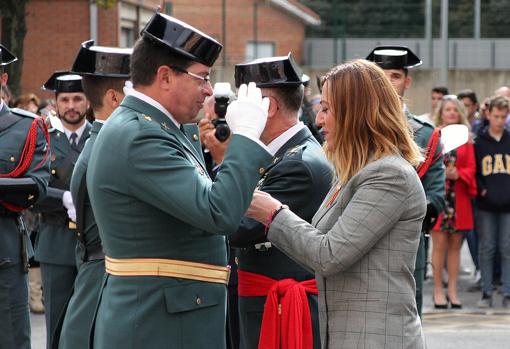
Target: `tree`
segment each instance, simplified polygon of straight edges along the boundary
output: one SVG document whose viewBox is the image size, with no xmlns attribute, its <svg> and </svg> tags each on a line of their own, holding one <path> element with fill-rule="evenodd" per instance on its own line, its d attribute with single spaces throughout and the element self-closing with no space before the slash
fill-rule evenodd
<svg viewBox="0 0 510 349">
<path fill-rule="evenodd" d="M 1 41 L 8 49 L 16 55 L 19 59 L 16 63 L 8 65 L 5 70 L 9 75 L 9 86 L 13 94 L 18 96 L 21 91 L 20 85 L 23 66 L 23 61 L 24 41 L 26 33 L 26 29 L 25 12 L 27 0 L 2 0 L 0 3 L 0 11 L 2 19 L 1 34 L 2 34 Z"/>
</svg>

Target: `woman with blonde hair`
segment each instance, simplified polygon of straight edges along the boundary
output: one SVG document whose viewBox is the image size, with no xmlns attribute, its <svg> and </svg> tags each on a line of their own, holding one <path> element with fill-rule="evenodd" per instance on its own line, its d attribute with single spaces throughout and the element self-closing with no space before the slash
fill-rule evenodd
<svg viewBox="0 0 510 349">
<path fill-rule="evenodd" d="M 298 262 L 315 271 L 318 291 L 322 348 L 423 348 L 425 345 L 415 299 L 415 285 L 413 274 L 423 219 L 426 211 L 426 201 L 423 189 L 415 168 L 423 159 L 417 146 L 413 140 L 397 94 L 382 70 L 373 63 L 363 60 L 355 60 L 334 68 L 324 76 L 321 106 L 316 121 L 324 132 L 326 152 L 336 171 L 336 181 L 310 224 L 302 220 L 281 203 L 264 192 L 256 191 L 248 215 L 268 226 L 268 240 Z"/>
<path fill-rule="evenodd" d="M 438 221 L 432 231 L 432 252 L 431 259 L 433 271 L 434 289 L 433 298 L 435 309 L 447 309 L 450 302 L 452 309 L 461 309 L 462 305 L 457 294 L 457 282 L 460 260 L 460 250 L 464 234 L 472 230 L 474 226 L 473 221 L 472 198 L 476 196 L 476 162 L 473 142 L 471 141 L 444 155 L 446 181 L 445 186 L 445 199 L 446 205 L 445 212 L 438 217 Z M 462 124 L 470 127 L 463 103 L 454 95 L 445 95 L 439 103 L 434 115 L 434 121 L 437 127 L 441 128 L 453 124 Z M 447 295 L 444 294 L 442 282 L 442 273 L 445 263 L 445 256 L 447 256 L 448 284 Z"/>
</svg>

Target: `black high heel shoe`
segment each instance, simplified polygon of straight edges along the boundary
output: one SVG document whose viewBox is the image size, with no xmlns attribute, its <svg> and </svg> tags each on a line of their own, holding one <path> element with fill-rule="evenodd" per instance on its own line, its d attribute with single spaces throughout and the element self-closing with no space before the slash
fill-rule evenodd
<svg viewBox="0 0 510 349">
<path fill-rule="evenodd" d="M 442 304 L 440 304 L 436 303 L 434 295 L 432 295 L 433 302 L 434 304 L 434 308 L 437 309 L 447 309 L 448 307 L 448 300 L 446 303 Z"/>
<path fill-rule="evenodd" d="M 455 303 L 451 302 L 448 296 L 446 296 L 447 302 L 449 302 L 451 306 L 452 309 L 462 309 L 462 304 L 460 303 Z"/>
</svg>

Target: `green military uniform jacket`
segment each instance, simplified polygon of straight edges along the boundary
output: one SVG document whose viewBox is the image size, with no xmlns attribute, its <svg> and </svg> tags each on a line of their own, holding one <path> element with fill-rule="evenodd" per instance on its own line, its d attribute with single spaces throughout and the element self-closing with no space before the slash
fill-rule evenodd
<svg viewBox="0 0 510 349">
<path fill-rule="evenodd" d="M 0 205 L 0 348 L 30 348 L 30 328 L 28 308 L 26 273 L 23 271 L 22 256 L 29 254 L 30 246 L 23 246 L 22 237 L 17 225 L 18 214 L 10 212 Z M 5 174 L 11 172 L 19 162 L 31 125 L 37 115 L 17 109 L 10 110 L 5 104 L 1 102 L 0 113 L 0 173 Z M 49 157 L 43 162 L 44 156 L 48 146 L 40 130 L 38 130 L 37 143 L 31 164 L 23 176 L 33 179 L 36 185 L 35 193 L 22 197 L 14 193 L 8 197 L 0 194 L 0 199 L 12 204 L 23 207 L 28 207 L 35 203 L 36 199 L 42 199 L 46 193 L 49 176 Z M 25 241 L 29 244 L 30 240 L 25 236 Z"/>
<path fill-rule="evenodd" d="M 51 143 L 51 174 L 47 197 L 35 206 L 34 210 L 42 213 L 41 223 L 35 246 L 35 259 L 41 263 L 41 268 L 44 293 L 47 336 L 47 348 L 55 345 L 58 339 L 60 330 L 59 321 L 65 313 L 66 304 L 71 294 L 76 274 L 76 265 L 75 250 L 76 244 L 75 229 L 70 229 L 67 211 L 62 202 L 63 191 L 69 190 L 72 172 L 77 159 L 88 137 L 91 126 L 88 121 L 76 147 L 71 145 L 65 133 L 55 130 L 50 131 Z"/>
<path fill-rule="evenodd" d="M 284 144 L 276 153 L 272 164 L 268 166 L 265 173 L 259 182 L 260 190 L 267 192 L 283 203 L 288 205 L 292 211 L 309 223 L 332 185 L 333 171 L 325 156 L 322 148 L 307 128 L 303 128 Z M 239 269 L 266 276 L 276 280 L 291 278 L 297 281 L 303 281 L 316 278 L 312 272 L 308 271 L 275 247 L 266 248 L 259 245 L 255 249 L 255 245 L 267 242 L 264 225 L 254 220 L 245 217 L 237 232 L 229 236 L 231 245 L 238 248 L 237 253 Z M 239 302 L 241 348 L 258 348 L 262 319 L 266 297 L 240 297 Z M 312 318 L 314 339 L 314 348 L 320 348 L 320 340 L 318 319 L 317 296 L 313 295 L 308 295 Z"/>
<path fill-rule="evenodd" d="M 185 129 L 186 135 L 159 109 L 133 96 L 127 96 L 102 128 L 92 152 L 87 173 L 87 185 L 106 256 L 113 258 L 158 258 L 182 260 L 225 266 L 227 262 L 226 241 L 224 234 L 235 231 L 251 201 L 252 193 L 263 169 L 271 160 L 269 153 L 246 137 L 234 135 L 228 149 L 220 172 L 213 183 L 208 176 L 201 153 L 198 134 Z M 167 277 L 139 276 L 115 276 L 106 274 L 98 306 L 94 327 L 94 348 L 225 348 L 226 286 L 222 284 Z"/>
<path fill-rule="evenodd" d="M 69 229 L 69 221 L 66 208 L 63 206 L 62 197 L 64 191 L 69 190 L 71 177 L 76 162 L 90 134 L 91 125 L 87 123 L 86 127 L 76 147 L 71 146 L 69 141 L 65 134 L 57 130 L 50 131 L 51 143 L 51 175 L 49 185 L 49 192 L 47 197 L 34 208 L 42 213 L 42 222 L 38 237 L 36 244 L 35 259 L 42 263 L 70 266 L 76 266 L 75 252 L 76 240 L 74 232 Z"/>
<path fill-rule="evenodd" d="M 445 174 L 442 153 L 442 147 L 438 146 L 434 155 L 435 160 L 431 165 L 421 180 L 426 196 L 427 202 L 433 205 L 437 212 L 442 212 L 445 207 Z M 414 139 L 418 146 L 425 150 L 434 130 L 434 126 L 426 121 L 414 115 L 405 107 L 405 114 L 413 131 Z M 426 264 L 426 252 L 425 248 L 424 237 L 421 235 L 417 256 L 414 276 L 415 276 L 417 300 L 417 306 L 420 317 L 421 316 L 423 288 Z"/>
<path fill-rule="evenodd" d="M 87 189 L 84 182 L 87 168 L 93 145 L 102 126 L 103 122 L 95 121 L 92 125 L 90 135 L 76 163 L 71 180 L 71 191 L 77 212 L 78 228 L 84 227 L 76 232 L 80 234 L 79 240 L 76 251 L 77 259 L 81 261 L 78 268 L 78 273 L 75 280 L 73 294 L 70 298 L 64 319 L 58 348 L 89 349 L 89 340 L 92 323 L 104 273 L 104 258 L 99 258 L 86 252 L 92 247 L 96 251 L 101 250 L 101 242 L 98 229 L 92 209 Z"/>
</svg>

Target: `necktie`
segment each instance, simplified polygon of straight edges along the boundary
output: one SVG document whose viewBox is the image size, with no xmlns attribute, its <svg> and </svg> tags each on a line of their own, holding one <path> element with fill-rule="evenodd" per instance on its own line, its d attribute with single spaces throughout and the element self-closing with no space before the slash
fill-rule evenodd
<svg viewBox="0 0 510 349">
<path fill-rule="evenodd" d="M 78 137 L 77 133 L 73 132 L 70 136 L 70 144 L 73 146 L 77 146 L 77 137 Z"/>
</svg>

